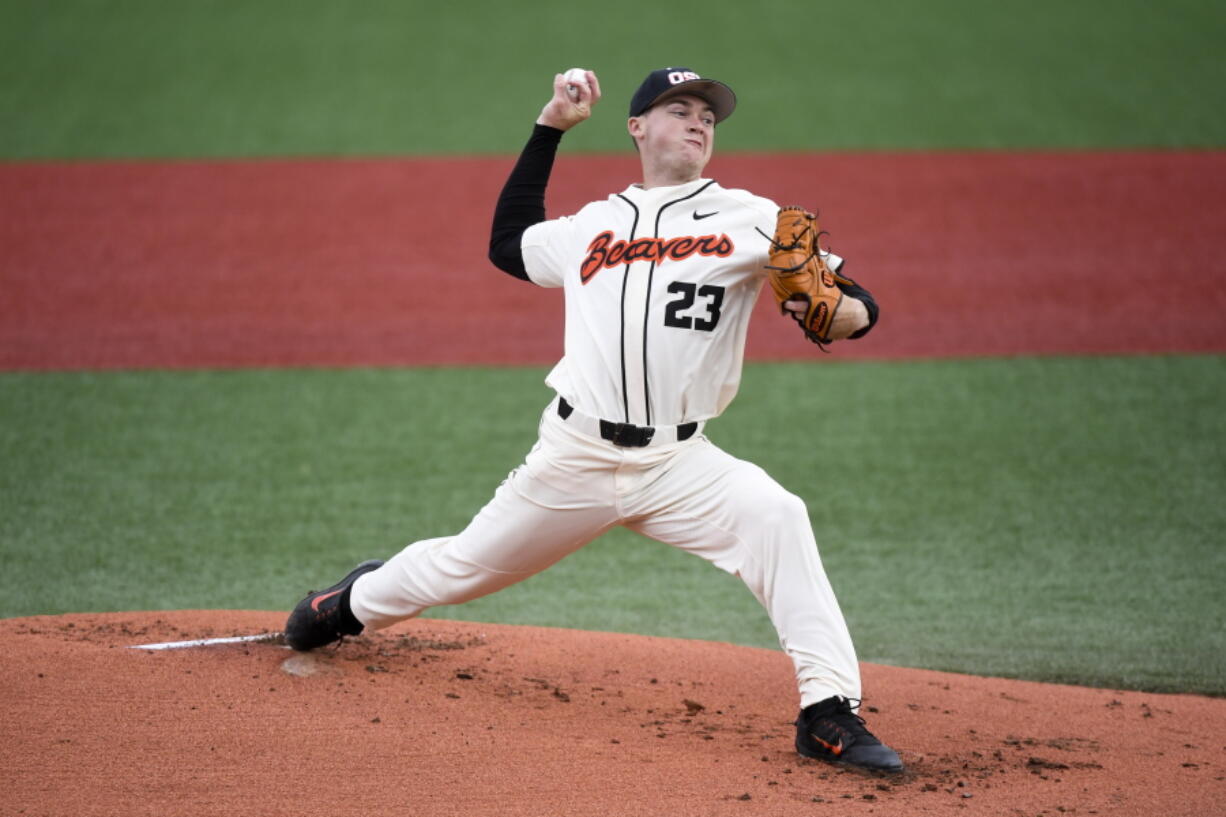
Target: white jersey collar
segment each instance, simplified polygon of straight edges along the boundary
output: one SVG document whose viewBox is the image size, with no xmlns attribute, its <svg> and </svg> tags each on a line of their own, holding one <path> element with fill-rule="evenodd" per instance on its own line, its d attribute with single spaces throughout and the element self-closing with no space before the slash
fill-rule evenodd
<svg viewBox="0 0 1226 817">
<path fill-rule="evenodd" d="M 657 206 L 667 202 L 685 198 L 705 186 L 710 184 L 712 180 L 707 178 L 701 178 L 684 184 L 645 189 L 639 184 L 634 184 L 629 187 L 621 194 L 639 206 L 648 207 Z"/>
</svg>

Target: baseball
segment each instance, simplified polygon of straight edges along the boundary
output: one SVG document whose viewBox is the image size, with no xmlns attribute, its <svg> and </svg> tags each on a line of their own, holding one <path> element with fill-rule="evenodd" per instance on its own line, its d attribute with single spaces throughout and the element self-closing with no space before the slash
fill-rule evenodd
<svg viewBox="0 0 1226 817">
<path fill-rule="evenodd" d="M 579 99 L 579 90 L 578 86 L 587 86 L 588 83 L 585 69 L 579 68 L 572 68 L 565 73 L 564 77 L 567 83 L 567 88 L 568 94 L 572 100 L 577 102 Z"/>
</svg>

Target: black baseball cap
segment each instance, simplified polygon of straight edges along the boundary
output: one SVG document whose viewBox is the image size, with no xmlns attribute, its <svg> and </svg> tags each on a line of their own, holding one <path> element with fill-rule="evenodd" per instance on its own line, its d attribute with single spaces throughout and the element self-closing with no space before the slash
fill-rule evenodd
<svg viewBox="0 0 1226 817">
<path fill-rule="evenodd" d="M 691 69 L 679 67 L 669 67 L 652 71 L 641 84 L 631 99 L 629 116 L 634 117 L 640 116 L 650 108 L 672 96 L 683 94 L 692 94 L 705 100 L 711 107 L 717 124 L 731 115 L 736 105 L 736 97 L 731 88 L 722 82 L 701 77 Z"/>
</svg>

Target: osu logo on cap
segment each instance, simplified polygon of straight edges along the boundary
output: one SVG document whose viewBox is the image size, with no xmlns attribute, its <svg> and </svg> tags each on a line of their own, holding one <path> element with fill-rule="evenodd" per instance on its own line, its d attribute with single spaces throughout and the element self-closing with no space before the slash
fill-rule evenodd
<svg viewBox="0 0 1226 817">
<path fill-rule="evenodd" d="M 668 80 L 673 86 L 687 81 L 700 79 L 699 75 L 691 71 L 673 71 L 668 74 Z"/>
</svg>

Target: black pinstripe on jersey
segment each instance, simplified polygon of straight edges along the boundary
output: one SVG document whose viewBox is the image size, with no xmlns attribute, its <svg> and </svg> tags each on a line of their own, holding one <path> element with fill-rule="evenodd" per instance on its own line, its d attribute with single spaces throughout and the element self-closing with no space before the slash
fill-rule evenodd
<svg viewBox="0 0 1226 817">
<path fill-rule="evenodd" d="M 623 422 L 630 423 L 630 418 L 626 361 L 625 337 L 626 329 L 625 315 L 626 303 L 626 292 L 631 262 L 627 262 L 623 267 L 620 310 L 620 333 L 619 338 L 621 375 L 623 403 Z M 627 197 L 619 193 L 617 197 L 630 206 L 634 213 L 629 239 L 634 241 L 640 214 L 638 207 Z"/>
</svg>

